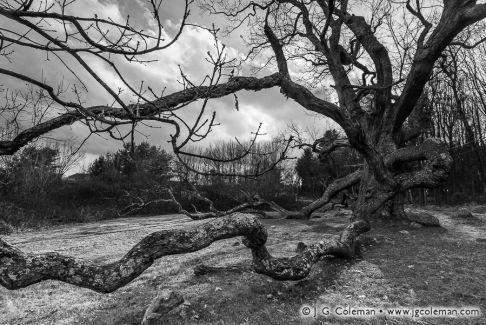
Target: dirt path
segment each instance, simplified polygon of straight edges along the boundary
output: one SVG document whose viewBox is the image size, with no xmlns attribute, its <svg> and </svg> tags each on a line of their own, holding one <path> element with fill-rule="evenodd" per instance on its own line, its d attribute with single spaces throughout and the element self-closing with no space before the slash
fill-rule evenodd
<svg viewBox="0 0 486 325">
<path fill-rule="evenodd" d="M 162 216 L 133 218 L 123 218 L 98 222 L 70 225 L 65 225 L 56 227 L 46 230 L 30 232 L 24 232 L 4 237 L 8 242 L 24 250 L 40 253 L 52 251 L 60 253 L 88 259 L 115 259 L 126 252 L 127 247 L 130 247 L 137 243 L 140 239 L 152 232 L 167 229 L 182 228 L 189 223 L 201 223 L 198 221 L 193 221 L 181 215 L 166 215 Z"/>
<path fill-rule="evenodd" d="M 454 217 L 459 208 L 457 207 L 445 207 L 429 206 L 418 210 L 422 210 L 432 214 L 438 218 L 442 227 L 446 229 L 451 238 L 466 240 L 486 240 L 486 213 L 472 213 L 473 217 L 469 219 Z"/>
</svg>

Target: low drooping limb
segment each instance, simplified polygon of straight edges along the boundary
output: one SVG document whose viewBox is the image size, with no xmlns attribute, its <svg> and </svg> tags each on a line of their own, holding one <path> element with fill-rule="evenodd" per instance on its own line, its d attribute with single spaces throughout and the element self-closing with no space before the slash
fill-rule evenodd
<svg viewBox="0 0 486 325">
<path fill-rule="evenodd" d="M 289 219 L 309 219 L 312 213 L 318 209 L 331 202 L 331 199 L 341 191 L 359 182 L 361 177 L 361 172 L 359 170 L 342 178 L 337 179 L 329 185 L 324 193 L 320 198 L 298 211 L 291 211 L 284 208 L 272 201 L 266 200 L 257 195 L 254 196 L 248 199 L 248 201 L 230 209 L 225 211 L 220 211 L 214 208 L 214 206 L 210 200 L 199 193 L 195 187 L 192 188 L 198 198 L 207 202 L 210 204 L 210 212 L 194 213 L 189 212 L 183 208 L 170 191 L 169 192 L 173 202 L 178 206 L 179 212 L 184 214 L 192 219 L 197 220 L 219 217 L 229 215 L 236 212 L 245 211 L 249 209 L 254 209 L 265 205 L 269 207 L 273 210 L 279 213 L 282 218 Z M 258 211 L 258 213 L 268 217 L 268 215 L 263 211 Z"/>
<path fill-rule="evenodd" d="M 194 185 L 189 182 L 187 182 L 190 188 L 189 196 L 205 202 L 209 205 L 209 211 L 205 212 L 198 212 L 193 204 L 195 212 L 190 212 L 183 208 L 179 201 L 176 198 L 170 188 L 158 188 L 159 192 L 168 194 L 168 198 L 159 198 L 147 201 L 142 197 L 136 196 L 126 191 L 125 196 L 131 199 L 133 202 L 116 213 L 120 216 L 125 216 L 140 210 L 151 205 L 154 205 L 158 203 L 173 203 L 177 208 L 178 212 L 187 216 L 194 220 L 200 220 L 221 217 L 237 212 L 250 212 L 267 216 L 264 211 L 257 210 L 257 208 L 268 203 L 268 201 L 264 200 L 258 195 L 248 196 L 247 201 L 227 210 L 219 210 L 214 206 L 214 202 L 200 193 L 198 189 Z"/>
<path fill-rule="evenodd" d="M 213 202 L 208 198 L 204 196 L 198 191 L 196 187 L 191 184 L 193 191 L 195 197 L 208 203 L 210 207 L 210 211 L 206 212 L 197 212 L 192 213 L 184 209 L 180 203 L 177 200 L 170 189 L 166 189 L 170 197 L 170 201 L 174 203 L 178 207 L 178 212 L 183 214 L 194 220 L 201 220 L 205 219 L 222 217 L 230 215 L 237 212 L 241 212 L 250 209 L 254 209 L 266 203 L 267 202 L 263 200 L 257 195 L 256 195 L 248 199 L 248 201 L 240 204 L 228 210 L 221 211 L 215 208 Z"/>
<path fill-rule="evenodd" d="M 361 178 L 362 170 L 358 170 L 341 178 L 335 180 L 330 184 L 328 186 L 321 197 L 311 203 L 298 211 L 289 211 L 283 215 L 288 219 L 309 219 L 312 213 L 330 202 L 333 197 L 342 191 L 360 182 Z"/>
<path fill-rule="evenodd" d="M 128 283 L 137 277 L 157 260 L 163 256 L 193 252 L 206 247 L 215 241 L 244 235 L 244 244 L 252 250 L 254 268 L 257 273 L 265 274 L 273 278 L 281 280 L 298 280 L 307 276 L 315 262 L 325 255 L 348 256 L 353 256 L 355 249 L 355 240 L 360 234 L 369 230 L 368 222 L 361 220 L 353 222 L 345 228 L 340 236 L 308 246 L 302 253 L 292 257 L 275 258 L 270 255 L 265 246 L 267 238 L 267 233 L 265 228 L 257 217 L 249 214 L 236 213 L 232 215 L 214 219 L 202 224 L 196 224 L 184 229 L 165 230 L 153 233 L 145 237 L 117 262 L 101 265 L 55 253 L 37 254 L 25 253 L 0 239 L 0 285 L 12 290 L 21 288 L 47 280 L 57 280 L 104 293 L 112 292 Z"/>
</svg>

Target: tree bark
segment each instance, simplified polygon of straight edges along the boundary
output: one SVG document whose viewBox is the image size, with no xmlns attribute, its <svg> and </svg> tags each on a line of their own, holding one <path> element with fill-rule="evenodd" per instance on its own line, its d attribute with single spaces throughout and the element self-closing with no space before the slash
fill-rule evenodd
<svg viewBox="0 0 486 325">
<path fill-rule="evenodd" d="M 378 211 L 377 216 L 387 220 L 393 221 L 408 220 L 407 216 L 404 210 L 404 206 L 399 193 L 394 198 L 384 204 Z"/>
</svg>

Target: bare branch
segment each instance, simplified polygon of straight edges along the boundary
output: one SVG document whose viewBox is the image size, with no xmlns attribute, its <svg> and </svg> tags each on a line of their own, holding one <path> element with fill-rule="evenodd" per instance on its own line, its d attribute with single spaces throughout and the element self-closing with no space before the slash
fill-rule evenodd
<svg viewBox="0 0 486 325">
<path fill-rule="evenodd" d="M 170 111 L 179 105 L 191 102 L 198 99 L 209 98 L 218 98 L 242 90 L 251 90 L 255 91 L 276 86 L 280 84 L 280 78 L 279 74 L 274 74 L 269 76 L 260 78 L 250 77 L 235 77 L 224 83 L 209 88 L 205 86 L 198 86 L 186 89 L 160 98 L 150 103 L 128 105 L 129 110 L 138 109 L 138 116 L 134 118 L 124 110 L 120 108 L 105 106 L 95 106 L 84 108 L 76 103 L 68 103 L 58 98 L 51 87 L 43 83 L 37 82 L 38 86 L 42 87 L 52 93 L 51 97 L 57 101 L 62 105 L 76 108 L 80 110 L 79 112 L 68 112 L 50 120 L 44 122 L 22 132 L 16 137 L 9 141 L 0 141 L 0 154 L 12 154 L 32 140 L 48 132 L 56 129 L 62 126 L 71 124 L 87 117 L 91 117 L 105 122 L 107 117 L 110 117 L 121 120 L 133 121 L 152 120 L 171 124 L 177 127 L 174 121 L 163 118 L 157 118 L 156 116 Z M 0 74 L 5 70 L 0 69 Z M 112 122 L 116 125 L 120 122 Z M 88 116 L 83 113 L 87 112 Z"/>
</svg>

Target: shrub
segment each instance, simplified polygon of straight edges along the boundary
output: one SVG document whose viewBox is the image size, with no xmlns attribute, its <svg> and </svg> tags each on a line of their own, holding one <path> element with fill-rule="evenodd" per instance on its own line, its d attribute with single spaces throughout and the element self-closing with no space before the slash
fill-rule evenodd
<svg viewBox="0 0 486 325">
<path fill-rule="evenodd" d="M 0 235 L 10 235 L 13 231 L 13 227 L 4 221 L 2 220 L 0 220 Z"/>
<path fill-rule="evenodd" d="M 27 209 L 19 207 L 11 202 L 0 201 L 0 218 L 6 223 L 12 226 L 21 228 L 35 224 L 37 219 L 34 211 Z"/>
<path fill-rule="evenodd" d="M 117 198 L 122 194 L 122 190 L 112 184 L 108 184 L 100 180 L 92 179 L 92 180 L 73 183 L 63 182 L 52 194 L 52 199 L 57 202 L 68 202 L 71 204 L 76 204 L 97 203 L 101 205 L 102 200 L 109 198 Z"/>
</svg>

